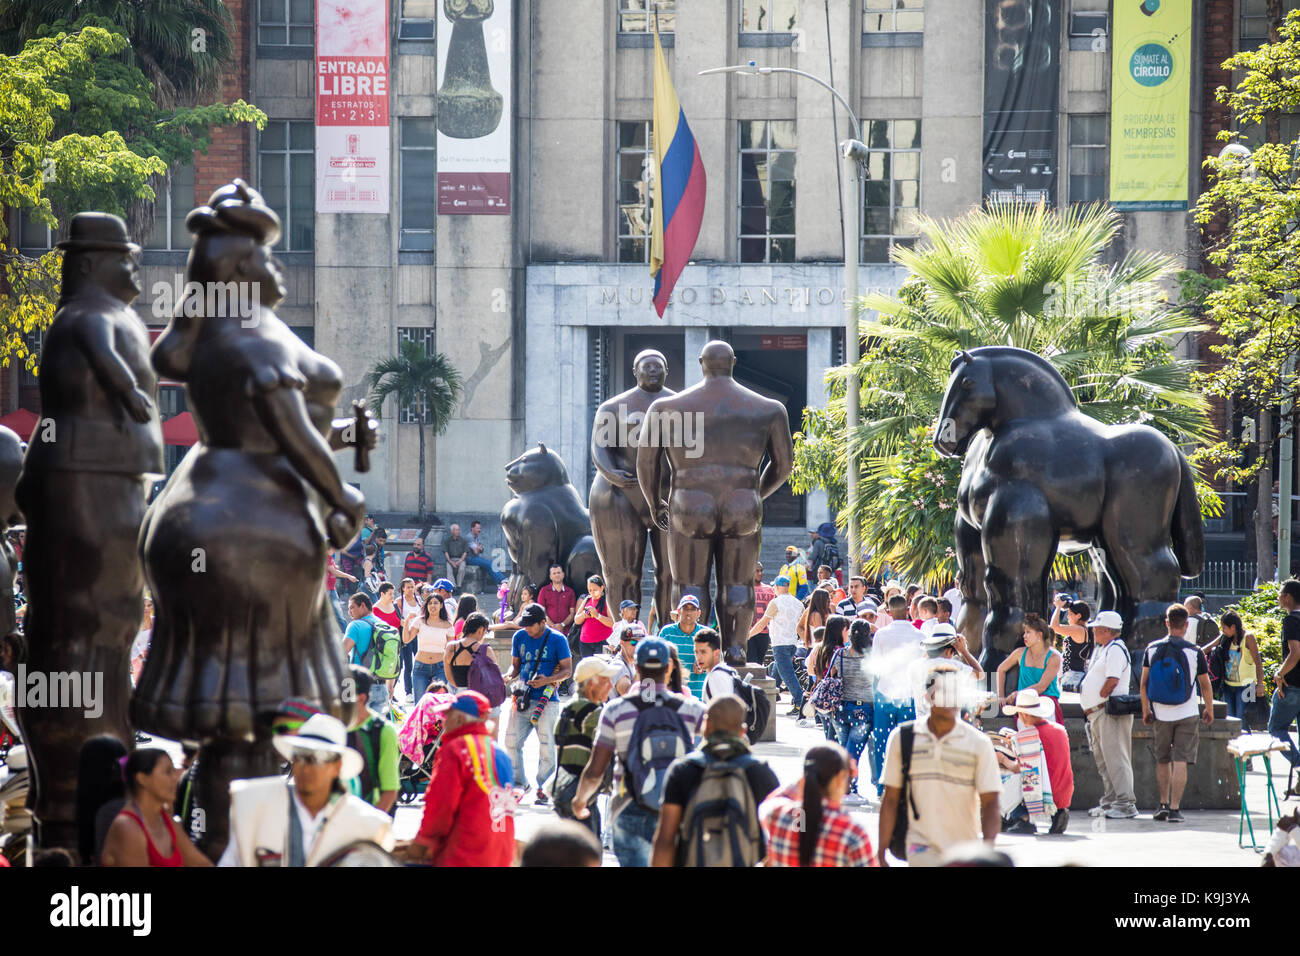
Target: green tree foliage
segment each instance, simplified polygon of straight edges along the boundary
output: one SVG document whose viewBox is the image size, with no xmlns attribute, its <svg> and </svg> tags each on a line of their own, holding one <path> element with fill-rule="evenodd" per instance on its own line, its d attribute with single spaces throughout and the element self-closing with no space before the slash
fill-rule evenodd
<svg viewBox="0 0 1300 956">
<path fill-rule="evenodd" d="M 826 409 L 808 409 L 797 441 L 792 485 L 799 493 L 823 487 L 844 524 L 849 510 L 857 516 L 870 571 L 887 565 L 910 580 L 937 582 L 954 576 L 953 526 L 961 462 L 934 454 L 933 429 L 956 350 L 1007 344 L 1046 356 L 1068 380 L 1084 412 L 1105 423 L 1146 422 L 1180 443 L 1203 442 L 1211 432 L 1204 399 L 1191 388 L 1192 363 L 1174 358 L 1171 342 L 1201 327 L 1184 312 L 1170 308 L 1160 284 L 1171 272 L 1169 259 L 1139 252 L 1110 267 L 1102 261 L 1121 224 L 1119 215 L 1103 207 L 1074 207 L 1063 213 L 1025 205 L 991 207 L 951 221 L 923 220 L 924 246 L 895 255 L 912 272 L 895 298 L 870 296 L 862 304 L 879 315 L 860 325 L 867 349 L 851 375 L 860 383 L 860 425 L 854 435 L 846 436 L 844 400 L 847 368 L 830 369 L 826 375 L 831 398 Z M 846 437 L 853 442 L 861 467 L 855 501 L 845 502 Z M 1203 508 L 1218 508 L 1218 498 L 1201 485 Z"/>
<path fill-rule="evenodd" d="M 380 416 L 384 400 L 394 395 L 400 408 L 414 406 L 420 411 L 419 442 L 419 513 L 422 519 L 426 512 L 426 427 L 432 427 L 434 435 L 445 433 L 462 392 L 462 376 L 443 353 L 430 353 L 421 343 L 407 340 L 400 343 L 398 355 L 379 360 L 365 377 L 370 391 L 368 405 Z"/>
<path fill-rule="evenodd" d="M 195 150 L 205 151 L 210 144 L 212 126 L 251 123 L 263 128 L 266 114 L 241 100 L 231 104 L 161 108 L 155 103 L 153 86 L 138 68 L 122 59 L 130 44 L 124 35 L 92 25 L 76 31 L 31 39 L 14 55 L 0 56 L 0 208 L 24 214 L 55 229 L 73 212 L 92 208 L 124 216 L 137 238 L 151 229 L 155 189 L 172 165 L 191 162 Z M 26 258 L 9 241 L 4 217 L 0 215 L 0 364 L 16 358 L 35 368 L 26 337 L 52 322 L 57 291 L 60 254 L 54 250 L 38 259 Z"/>
<path fill-rule="evenodd" d="M 1241 138 L 1240 130 L 1261 133 L 1270 140 L 1256 147 L 1249 162 L 1238 156 L 1210 157 L 1205 160 L 1211 183 L 1198 202 L 1194 218 L 1205 227 L 1216 222 L 1224 228 L 1205 257 L 1223 273 L 1221 278 L 1185 289 L 1217 327 L 1224 341 L 1211 347 L 1224 364 L 1199 377 L 1198 382 L 1209 395 L 1233 399 L 1236 411 L 1248 416 L 1279 405 L 1285 398 L 1300 399 L 1296 379 L 1282 376 L 1285 356 L 1300 351 L 1300 325 L 1294 300 L 1300 289 L 1300 184 L 1297 180 L 1296 144 L 1278 142 L 1276 118 L 1281 114 L 1300 112 L 1300 13 L 1292 12 L 1280 27 L 1278 41 L 1235 55 L 1223 65 L 1242 77 L 1235 89 L 1218 88 L 1216 98 L 1229 106 L 1237 122 L 1219 137 L 1226 142 Z M 1242 482 L 1270 460 L 1267 451 L 1241 466 L 1243 447 L 1226 440 L 1209 447 L 1204 457 L 1218 466 L 1218 475 Z"/>
</svg>

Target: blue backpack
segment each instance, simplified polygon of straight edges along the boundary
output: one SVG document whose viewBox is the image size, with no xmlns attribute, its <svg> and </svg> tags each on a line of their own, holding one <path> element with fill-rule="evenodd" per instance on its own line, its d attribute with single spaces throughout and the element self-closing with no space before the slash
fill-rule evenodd
<svg viewBox="0 0 1300 956">
<path fill-rule="evenodd" d="M 1158 643 L 1150 659 L 1147 681 L 1147 695 L 1152 702 L 1170 705 L 1185 704 L 1192 696 L 1192 677 L 1189 671 L 1188 660 L 1184 651 L 1192 645 L 1184 640 L 1172 638 Z"/>
<path fill-rule="evenodd" d="M 625 761 L 625 776 L 624 785 L 637 804 L 649 811 L 659 812 L 664 778 L 673 761 L 691 751 L 692 739 L 684 720 L 677 712 L 684 699 L 674 695 L 648 702 L 638 697 L 634 702 L 639 712 L 632 729 Z"/>
</svg>

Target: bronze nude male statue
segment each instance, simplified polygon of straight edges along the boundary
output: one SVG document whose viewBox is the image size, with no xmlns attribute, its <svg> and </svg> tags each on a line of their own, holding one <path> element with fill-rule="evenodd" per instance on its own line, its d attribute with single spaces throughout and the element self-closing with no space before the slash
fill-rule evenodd
<svg viewBox="0 0 1300 956">
<path fill-rule="evenodd" d="M 648 407 L 657 397 L 677 394 L 666 387 L 667 359 L 657 350 L 642 350 L 632 363 L 638 385 L 605 401 L 597 410 L 590 451 L 597 470 L 589 494 L 591 524 L 607 587 L 609 607 L 617 608 L 622 601 L 630 599 L 641 605 L 641 579 L 648 535 L 655 572 L 654 603 L 660 621 L 667 623 L 672 602 L 672 585 L 663 531 L 655 524 L 651 509 L 636 479 L 636 436 Z M 661 500 L 667 494 L 666 469 L 653 501 Z"/>
<path fill-rule="evenodd" d="M 110 733 L 129 746 L 129 651 L 142 615 L 145 582 L 135 544 L 145 509 L 148 478 L 163 475 L 163 442 L 154 400 L 157 381 L 150 363 L 147 327 L 129 305 L 141 292 L 133 244 L 120 217 L 87 211 L 73 216 L 68 238 L 57 245 L 64 250 L 61 296 L 42 348 L 39 381 L 43 417 L 31 438 L 14 497 L 28 524 L 23 573 L 29 604 L 25 625 L 29 648 L 28 672 L 68 691 L 80 687 L 82 700 L 61 692 L 44 701 L 29 692 L 17 713 L 33 769 L 35 833 L 38 846 L 77 850 L 76 797 L 78 756 L 83 742 L 92 737 Z"/>
<path fill-rule="evenodd" d="M 730 344 L 711 340 L 700 353 L 703 380 L 677 394 L 656 399 L 647 410 L 638 441 L 636 475 L 645 500 L 656 502 L 654 517 L 659 529 L 669 531 L 668 548 L 671 574 L 680 595 L 693 594 L 701 601 L 701 619 L 709 620 L 709 573 L 716 572 L 719 632 L 724 646 L 743 655 L 755 605 L 753 581 L 760 548 L 763 501 L 785 482 L 793 467 L 793 444 L 786 407 L 733 381 L 735 356 Z M 687 416 L 699 423 L 702 445 L 685 441 Z M 666 467 L 671 469 L 667 500 L 658 494 Z"/>
</svg>

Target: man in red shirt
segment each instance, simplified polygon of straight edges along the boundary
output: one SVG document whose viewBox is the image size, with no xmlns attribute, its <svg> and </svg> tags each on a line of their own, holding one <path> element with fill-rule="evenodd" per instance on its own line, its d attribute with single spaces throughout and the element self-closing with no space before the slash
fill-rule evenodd
<svg viewBox="0 0 1300 956">
<path fill-rule="evenodd" d="M 553 564 L 549 570 L 550 584 L 542 588 L 536 599 L 543 607 L 552 626 L 566 636 L 572 624 L 577 604 L 576 593 L 564 583 L 564 570 L 559 564 Z"/>
<path fill-rule="evenodd" d="M 487 697 L 473 691 L 464 691 L 443 709 L 443 731 L 425 794 L 424 816 L 418 833 L 412 842 L 398 845 L 393 854 L 406 861 L 444 867 L 511 866 L 515 853 L 511 759 L 504 749 L 495 743 L 495 725 L 486 719 L 491 708 Z"/>
<path fill-rule="evenodd" d="M 1033 689 L 1018 691 L 1014 705 L 1004 707 L 1004 713 L 1010 715 L 1018 714 L 1026 728 L 1032 728 L 1038 732 L 1045 758 L 1053 803 L 1057 808 L 1048 833 L 1056 834 L 1064 832 L 1068 824 L 1069 808 L 1074 793 L 1074 783 L 1068 734 L 1064 727 L 1054 722 L 1055 706 L 1051 698 L 1042 697 Z M 1026 813 L 1005 827 L 1003 832 L 1032 834 L 1037 831 Z M 1015 810 L 1023 810 L 1024 805 L 1020 803 Z M 1017 816 L 1014 811 L 1007 819 Z"/>
<path fill-rule="evenodd" d="M 774 588 L 763 581 L 763 565 L 761 561 L 756 563 L 754 582 L 755 603 L 754 621 L 761 621 L 768 605 L 775 597 Z M 747 662 L 763 664 L 771 642 L 770 634 L 765 630 L 749 638 L 747 646 Z"/>
<path fill-rule="evenodd" d="M 431 556 L 424 551 L 424 538 L 415 538 L 412 543 L 412 550 L 407 556 L 404 563 L 403 576 L 411 578 L 418 583 L 432 581 L 435 568 L 434 562 Z"/>
</svg>

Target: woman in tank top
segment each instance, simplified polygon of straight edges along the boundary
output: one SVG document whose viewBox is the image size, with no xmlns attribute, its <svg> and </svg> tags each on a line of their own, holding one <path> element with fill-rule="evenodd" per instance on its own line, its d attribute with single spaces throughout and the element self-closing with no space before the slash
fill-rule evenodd
<svg viewBox="0 0 1300 956">
<path fill-rule="evenodd" d="M 450 690 L 455 693 L 468 689 L 469 672 L 475 656 L 480 653 L 485 653 L 492 662 L 499 665 L 493 649 L 485 640 L 489 633 L 489 629 L 482 627 L 480 623 L 477 630 L 472 630 L 469 634 L 448 643 L 444 653 L 445 670 Z M 473 628 L 476 622 L 480 622 L 484 619 L 480 616 L 475 622 L 467 622 L 467 626 Z"/>
<path fill-rule="evenodd" d="M 179 774 L 166 751 L 155 748 L 146 748 L 132 752 L 126 759 L 124 772 L 129 800 L 110 827 L 101 854 L 102 864 L 107 867 L 157 867 L 212 866 L 212 862 L 197 849 L 184 831 L 176 829 L 170 816 L 169 805 L 174 798 Z"/>
<path fill-rule="evenodd" d="M 1087 662 L 1094 649 L 1094 643 L 1086 625 L 1091 616 L 1090 606 L 1083 601 L 1070 602 L 1067 595 L 1061 594 L 1056 597 L 1049 625 L 1055 633 L 1063 637 L 1062 655 L 1063 659 L 1060 683 L 1062 689 L 1072 691 L 1077 690 L 1087 669 Z"/>
<path fill-rule="evenodd" d="M 1255 700 L 1264 699 L 1267 692 L 1263 682 L 1264 669 L 1257 642 L 1253 634 L 1244 633 L 1242 618 L 1235 612 L 1230 611 L 1223 614 L 1220 621 L 1220 635 L 1204 647 L 1205 653 L 1215 655 L 1219 672 L 1223 674 L 1222 691 L 1227 710 L 1227 716 L 1240 718 L 1244 732 L 1250 732 L 1251 728 L 1244 715 L 1244 705 L 1249 697 L 1248 688 L 1253 688 Z"/>
<path fill-rule="evenodd" d="M 1060 692 L 1057 678 L 1061 670 L 1062 656 L 1055 648 L 1051 629 L 1039 615 L 1030 613 L 1025 616 L 1023 628 L 1022 646 L 1015 648 L 998 667 L 996 681 L 997 693 L 1002 706 L 1013 704 L 1017 690 L 1035 689 L 1042 696 L 1053 698 L 1055 706 L 1055 722 L 1063 725 L 1063 716 L 1059 702 Z M 1006 673 L 1014 666 L 1019 667 L 1016 691 L 1003 696 Z"/>
<path fill-rule="evenodd" d="M 436 680 L 445 681 L 443 658 L 447 644 L 453 635 L 453 624 L 448 618 L 444 602 L 436 593 L 428 593 L 424 599 L 422 613 L 408 623 L 403 638 L 409 644 L 413 639 L 417 644 L 412 674 L 413 690 L 413 700 L 418 703 L 430 683 Z"/>
<path fill-rule="evenodd" d="M 839 742 L 851 755 L 855 763 L 859 763 L 872 734 L 874 717 L 873 676 L 867 667 L 870 655 L 871 625 L 864 619 L 853 619 L 849 628 L 849 642 L 843 649 L 837 666 L 842 680 L 842 701 L 836 715 L 836 722 L 839 732 Z M 859 793 L 857 775 L 852 775 L 848 794 L 843 802 L 851 805 L 865 802 Z M 877 768 L 872 767 L 869 772 L 873 785 L 878 777 Z"/>
</svg>

